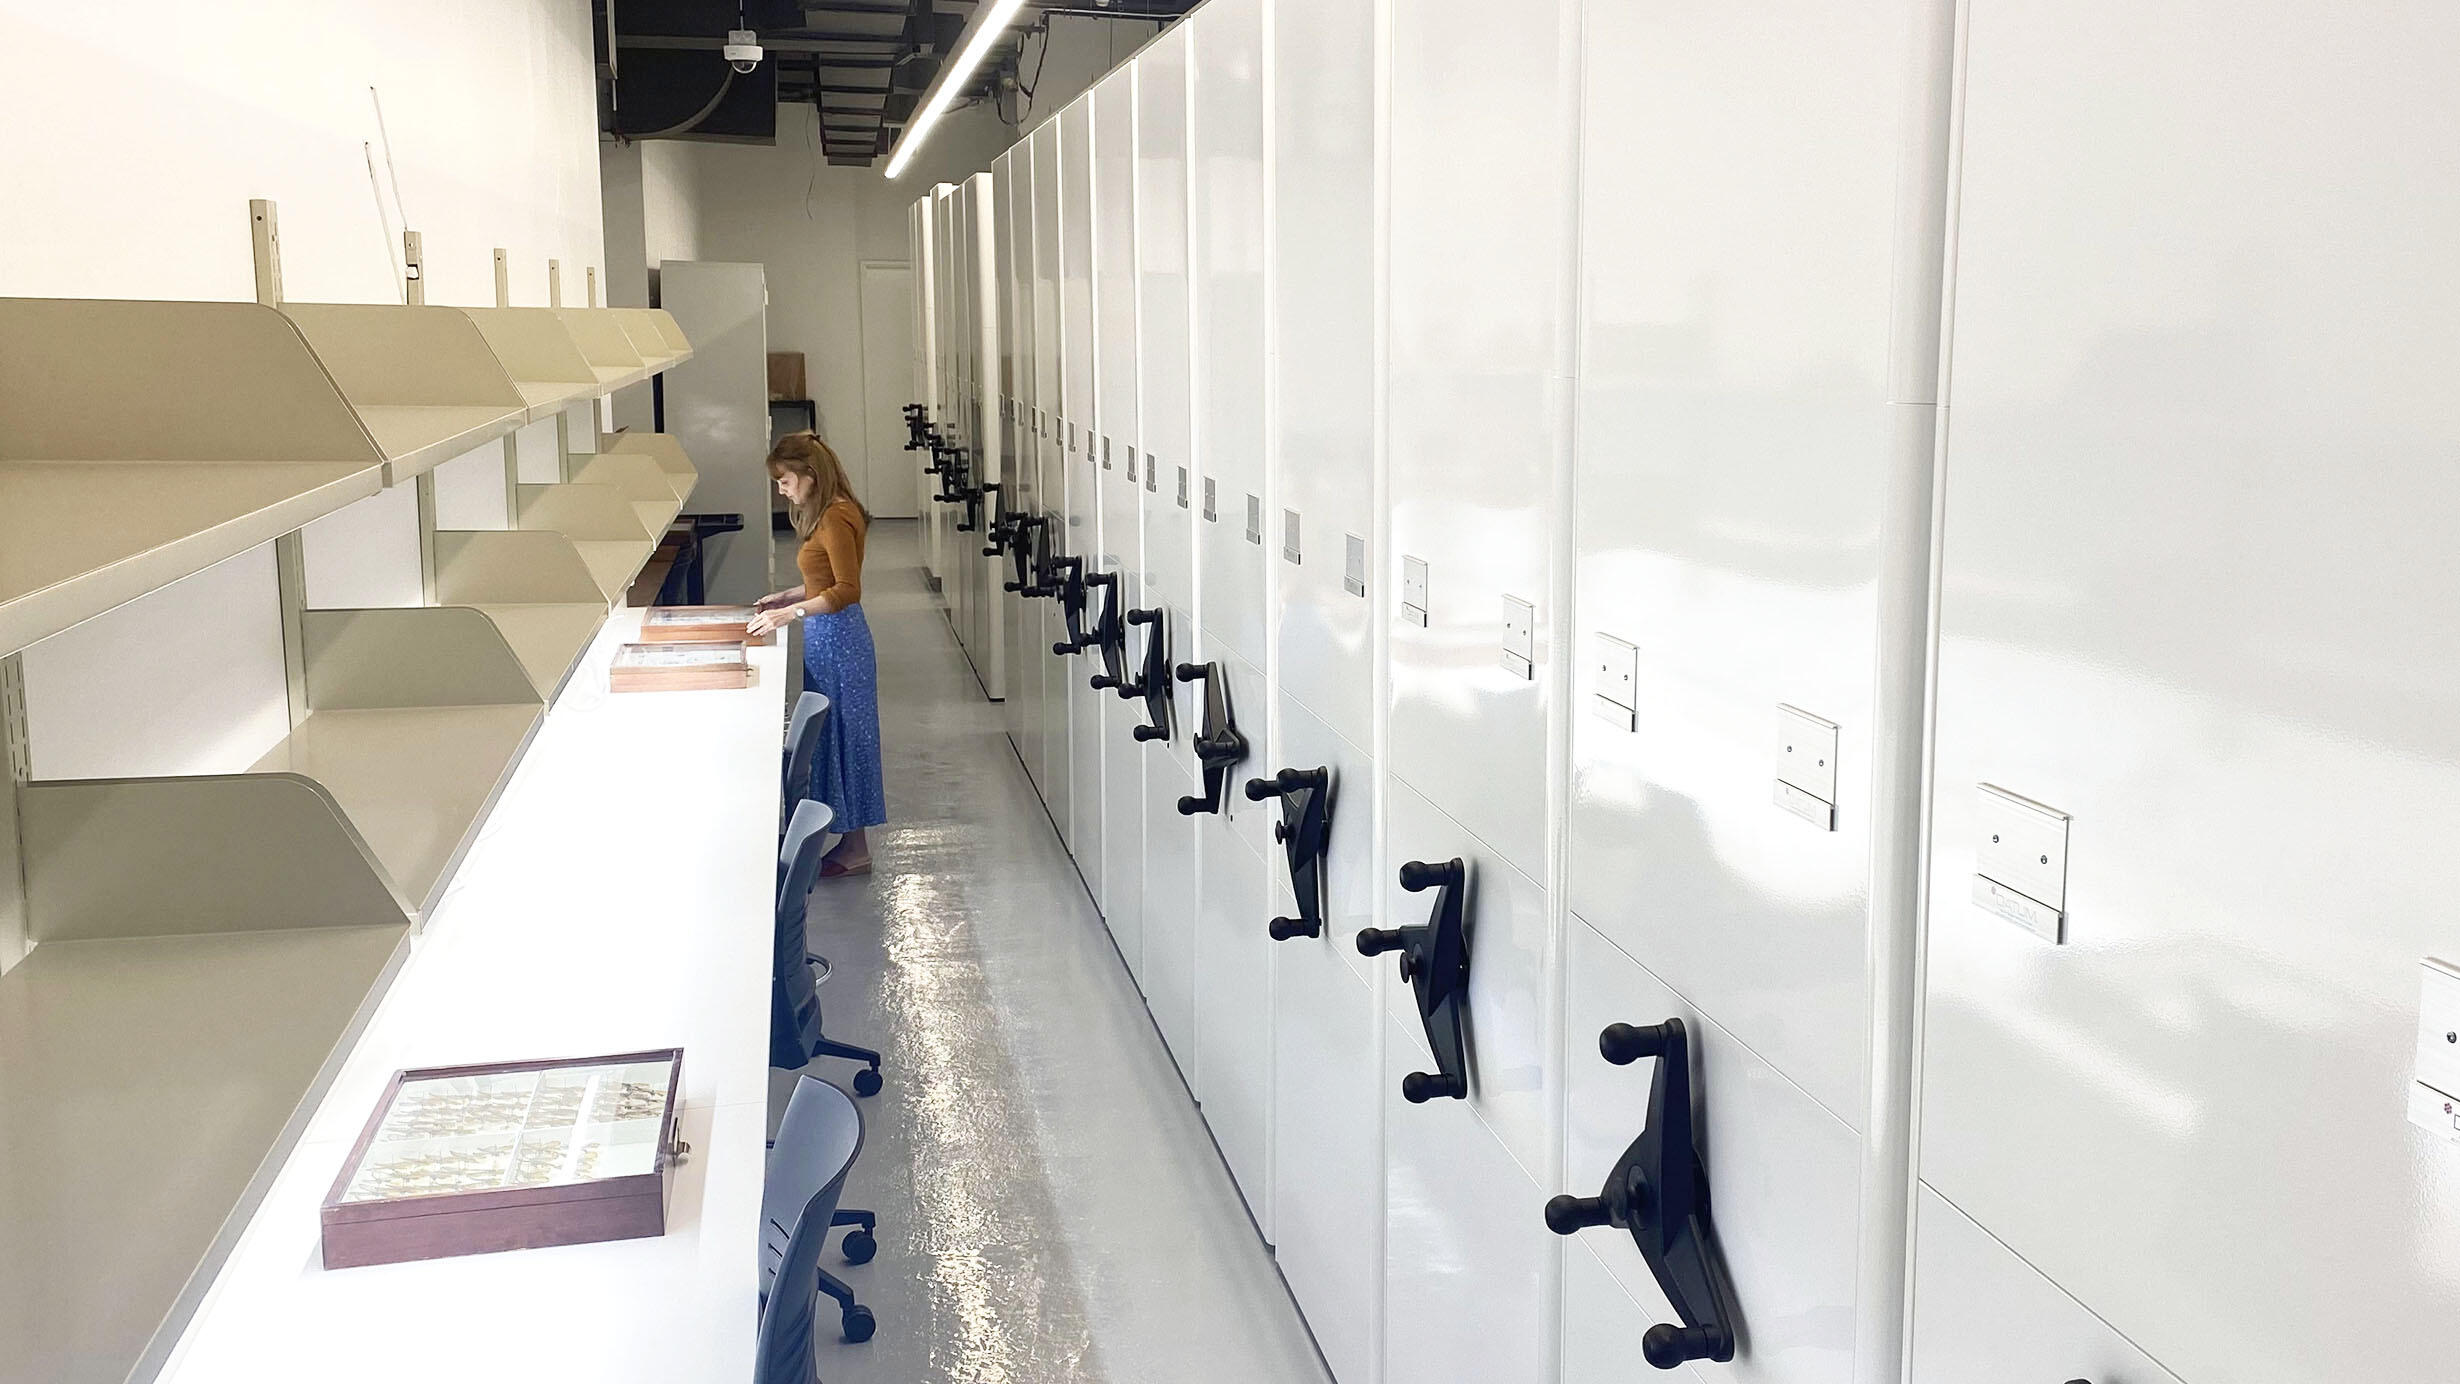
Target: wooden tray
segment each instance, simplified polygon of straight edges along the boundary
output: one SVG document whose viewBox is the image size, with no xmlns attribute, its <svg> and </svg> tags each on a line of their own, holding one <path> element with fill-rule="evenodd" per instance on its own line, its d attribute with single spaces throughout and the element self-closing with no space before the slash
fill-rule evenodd
<svg viewBox="0 0 2460 1384">
<path fill-rule="evenodd" d="M 677 1139 L 682 1050 L 667 1049 L 597 1057 L 405 1070 L 395 1075 L 320 1210 L 323 1266 L 332 1269 L 546 1246 L 663 1235 L 667 1193 L 677 1164 L 690 1150 Z"/>
<path fill-rule="evenodd" d="M 746 636 L 747 626 L 754 612 L 750 606 L 652 606 L 644 612 L 639 638 L 644 643 L 695 642 L 738 642 L 751 646 L 771 647 L 775 641 L 775 631 L 755 639 Z"/>
<path fill-rule="evenodd" d="M 610 670 L 609 685 L 612 692 L 741 689 L 750 685 L 750 669 L 743 644 L 739 640 L 723 642 L 636 643 L 619 646 Z"/>
</svg>

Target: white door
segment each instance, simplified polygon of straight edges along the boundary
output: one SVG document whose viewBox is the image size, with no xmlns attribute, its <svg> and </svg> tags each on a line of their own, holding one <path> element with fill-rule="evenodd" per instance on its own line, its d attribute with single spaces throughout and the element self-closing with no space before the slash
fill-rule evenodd
<svg viewBox="0 0 2460 1384">
<path fill-rule="evenodd" d="M 904 450 L 907 431 L 901 410 L 911 392 L 913 270 L 909 264 L 883 261 L 862 263 L 860 308 L 863 358 L 863 455 L 856 479 L 864 504 L 879 518 L 913 518 L 918 482 L 917 454 Z"/>
</svg>

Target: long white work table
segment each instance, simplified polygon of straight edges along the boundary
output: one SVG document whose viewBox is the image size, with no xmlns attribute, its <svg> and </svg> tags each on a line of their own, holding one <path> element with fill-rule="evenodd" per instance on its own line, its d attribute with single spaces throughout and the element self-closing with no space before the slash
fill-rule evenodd
<svg viewBox="0 0 2460 1384">
<path fill-rule="evenodd" d="M 604 674 L 615 647 L 638 630 L 639 611 L 616 611 L 560 696 L 440 906 L 214 1282 L 160 1378 L 173 1384 L 375 1384 L 379 1381 L 587 1381 L 591 1384 L 751 1380 L 756 1345 L 758 1221 L 766 1128 L 768 991 L 779 756 L 788 675 L 782 647 L 751 650 L 756 684 L 746 691 L 608 694 Z M 337 1270 L 320 1268 L 318 1208 L 387 1082 L 401 1068 L 664 1049 L 684 1048 L 681 1136 L 692 1148 L 672 1187 L 665 1236 Z"/>
</svg>

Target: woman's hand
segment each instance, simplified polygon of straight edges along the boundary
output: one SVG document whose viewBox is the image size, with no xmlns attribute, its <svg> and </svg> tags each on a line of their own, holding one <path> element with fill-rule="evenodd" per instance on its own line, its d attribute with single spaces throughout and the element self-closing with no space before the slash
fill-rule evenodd
<svg viewBox="0 0 2460 1384">
<path fill-rule="evenodd" d="M 802 617 L 799 605 L 788 605 L 760 608 L 747 625 L 747 636 L 753 638 L 764 638 L 793 620 Z"/>
<path fill-rule="evenodd" d="M 768 611 L 801 599 L 803 593 L 802 588 L 798 587 L 775 592 L 761 598 L 754 604 L 754 611 Z"/>
</svg>

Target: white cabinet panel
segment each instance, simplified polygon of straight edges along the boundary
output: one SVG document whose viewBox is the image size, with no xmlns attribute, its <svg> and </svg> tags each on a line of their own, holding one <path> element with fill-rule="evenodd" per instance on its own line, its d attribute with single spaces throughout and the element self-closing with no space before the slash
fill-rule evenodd
<svg viewBox="0 0 2460 1384">
<path fill-rule="evenodd" d="M 1054 553 L 1082 554 L 1070 521 L 1063 454 L 1053 441 L 1062 407 L 1062 324 L 1060 292 L 1064 194 L 1058 121 L 1046 121 L 1028 136 L 1035 191 L 1034 279 L 1034 425 L 1038 499 L 1049 520 Z M 1078 675 L 1071 660 L 1046 655 L 1042 661 L 1041 784 L 1044 800 L 1065 843 L 1075 846 L 1071 709 Z M 1044 650 L 1061 636 L 1055 602 L 1045 602 L 1048 640 L 1040 642 Z"/>
<path fill-rule="evenodd" d="M 2064 1293 L 1926 1186 L 1917 1196 L 1916 1264 L 1909 1381 L 1913 1384 L 1962 1384 L 2008 1377 L 2012 1362 L 2020 1362 L 2044 1380 L 2085 1380 L 2093 1384 L 2179 1384 L 2176 1378 Z M 2294 1374 L 2272 1374 L 2263 1378 L 2300 1378 Z"/>
<path fill-rule="evenodd" d="M 1093 212 L 1092 317 L 1096 328 L 1093 415 L 1098 427 L 1078 474 L 1092 478 L 1101 535 L 1100 568 L 1120 573 L 1123 602 L 1141 604 L 1143 559 L 1140 469 L 1136 464 L 1138 391 L 1134 78 L 1132 69 L 1120 69 L 1090 93 L 1093 128 Z M 1143 720 L 1132 704 L 1106 697 L 1103 712 L 1103 838 L 1101 902 L 1115 938 L 1134 967 L 1142 906 L 1145 748 L 1132 740 L 1132 728 Z"/>
<path fill-rule="evenodd" d="M 1206 1121 L 1267 1241 L 1273 1236 L 1270 1166 L 1270 1127 L 1273 1036 L 1272 946 L 1265 929 L 1270 916 L 1265 863 L 1219 822 L 1200 814 L 1191 824 L 1197 838 L 1199 891 L 1196 948 L 1197 1073 L 1194 1088 Z"/>
<path fill-rule="evenodd" d="M 1414 1028 L 1390 1021 L 1383 1086 L 1387 1144 L 1384 1379 L 1492 1384 L 1552 1384 L 1558 1250 L 1539 1213 L 1546 1196 L 1473 1112 L 1460 1102 L 1440 1100 L 1412 1107 L 1399 1096 L 1400 1081 L 1421 1061 L 1422 1043 Z"/>
<path fill-rule="evenodd" d="M 1734 1284 L 1743 1345 L 1734 1362 L 1692 1364 L 1703 1379 L 1800 1384 L 1850 1384 L 1853 1379 L 1861 1149 L 1855 1132 L 1577 917 L 1567 938 L 1565 1015 L 1568 1184 L 1560 1192 L 1596 1197 L 1610 1169 L 1644 1127 L 1655 1061 L 1616 1067 L 1599 1055 L 1598 1034 L 1611 1023 L 1649 1025 L 1680 1017 L 1689 1033 L 1698 1142 L 1710 1181 L 1715 1235 Z M 1627 1232 L 1601 1227 L 1582 1231 L 1576 1239 L 1620 1280 L 1639 1316 L 1610 1324 L 1567 1315 L 1567 1361 L 1592 1329 L 1628 1330 L 1634 1340 L 1651 1324 L 1676 1320 Z"/>
<path fill-rule="evenodd" d="M 1373 743 L 1373 599 L 1380 575 L 1373 550 L 1376 527 L 1374 483 L 1375 407 L 1375 6 L 1372 0 L 1313 0 L 1277 6 L 1272 19 L 1273 298 L 1275 317 L 1270 495 L 1265 561 L 1277 564 L 1277 677 L 1282 693 L 1305 705 L 1355 745 Z M 1285 513 L 1298 516 L 1299 560 L 1288 562 L 1282 539 Z M 1347 584 L 1351 540 L 1364 546 L 1361 591 Z"/>
<path fill-rule="evenodd" d="M 1382 1186 L 1380 1025 L 1371 988 L 1336 957 L 1355 933 L 1328 926 L 1326 937 L 1276 944 L 1273 1025 L 1273 1226 L 1276 1258 L 1339 1384 L 1366 1384 L 1380 1307 L 1372 1288 L 1381 1252 Z"/>
<path fill-rule="evenodd" d="M 1260 530 L 1263 517 L 1273 514 L 1264 465 L 1268 302 L 1263 0 L 1212 0 L 1187 20 L 1190 53 L 1189 216 L 1195 335 L 1195 461 L 1216 501 L 1208 515 L 1199 502 L 1197 543 L 1203 598 L 1200 615 L 1209 640 L 1220 640 L 1258 667 L 1266 665 L 1267 548 Z M 1251 508 L 1260 522 L 1251 531 Z"/>
<path fill-rule="evenodd" d="M 1145 779 L 1144 890 L 1138 979 L 1148 1007 L 1183 1076 L 1193 1090 L 1197 1064 L 1197 937 L 1199 922 L 1196 841 L 1193 824 L 1176 812 L 1174 803 L 1194 786 L 1177 760 L 1148 746 L 1142 761 Z"/>
<path fill-rule="evenodd" d="M 1032 284 L 1034 221 L 1032 168 L 1029 147 L 1019 146 L 1000 156 L 997 167 L 1003 180 L 1001 200 L 1004 223 L 1002 250 L 1005 311 L 1004 391 L 1007 398 L 1008 500 L 1012 514 L 1039 515 L 1038 469 L 1030 426 L 1034 347 Z M 1005 721 L 1021 762 L 1039 782 L 1042 670 L 1050 640 L 1042 635 L 1046 603 L 1009 592 L 1006 597 L 1012 639 Z"/>
<path fill-rule="evenodd" d="M 1459 1106 L 1473 1110 L 1533 1178 L 1550 1169 L 1549 1119 L 1554 1105 L 1545 1016 L 1551 985 L 1547 974 L 1548 900 L 1542 886 L 1506 863 L 1409 785 L 1386 776 L 1385 923 L 1386 928 L 1425 925 L 1436 905 L 1438 892 L 1408 893 L 1397 883 L 1400 865 L 1413 860 L 1437 864 L 1458 856 L 1467 864 L 1467 889 L 1464 915 L 1471 961 L 1467 1060 L 1470 1094 L 1464 1101 L 1438 1099 L 1412 1110 Z M 1389 1017 L 1409 1028 L 1405 1070 L 1433 1071 L 1433 1059 L 1418 1018 L 1413 988 L 1398 977 L 1397 953 L 1381 957 L 1375 965 Z"/>
<path fill-rule="evenodd" d="M 1051 454 L 1061 470 L 1068 526 L 1067 550 L 1084 558 L 1088 573 L 1098 570 L 1102 551 L 1098 491 L 1087 442 L 1093 426 L 1094 339 L 1092 290 L 1093 200 L 1091 107 L 1082 98 L 1062 110 L 1055 121 L 1060 133 L 1060 424 L 1057 446 Z M 1106 694 L 1093 690 L 1081 675 L 1070 682 L 1071 766 L 1069 844 L 1099 908 L 1105 883 L 1102 824 L 1103 757 L 1108 746 L 1102 732 Z"/>
<path fill-rule="evenodd" d="M 1141 456 L 1145 599 L 1150 607 L 1171 610 L 1176 630 L 1191 631 L 1197 606 L 1192 503 L 1180 504 L 1179 476 L 1190 473 L 1192 447 L 1186 144 L 1187 116 L 1187 37 L 1184 25 L 1163 35 L 1140 54 L 1134 66 L 1137 107 L 1136 158 L 1139 395 L 1137 428 L 1144 441 Z M 1194 762 L 1183 735 L 1174 734 L 1169 753 L 1191 777 Z M 1189 647 L 1182 633 L 1175 647 Z"/>
<path fill-rule="evenodd" d="M 1848 1121 L 1862 1118 L 1878 575 L 1891 454 L 1890 348 L 1909 12 L 1906 0 L 1854 6 L 1783 0 L 1753 13 L 1590 3 L 1582 36 L 1591 68 L 1625 75 L 1588 91 L 1582 189 L 1584 259 L 1576 568 L 1579 610 L 1570 904 Z M 1777 806 L 1769 744 L 1781 703 L 1839 724 L 1835 832 L 1824 832 Z M 1598 671 L 1609 640 L 1637 648 L 1628 724 L 1590 714 L 1598 698 L 1625 695 Z"/>
<path fill-rule="evenodd" d="M 2449 96 L 2460 9 L 2416 2 L 2267 10 L 2261 24 L 2213 25 L 2209 6 L 2170 0 L 2120 6 L 1984 0 L 1970 8 L 1947 451 L 1921 1160 L 1923 1179 L 2027 1263 L 2181 1377 L 2199 1381 L 2444 1380 L 2460 1358 L 2460 1285 L 2449 1232 L 2460 1197 L 2460 1149 L 2405 1122 L 2421 958 L 2454 949 L 2448 845 L 2460 824 L 2460 601 L 2450 580 L 2450 516 L 2460 509 L 2459 373 L 2460 112 Z M 1983 782 L 2070 813 L 2062 946 L 1971 904 Z"/>
<path fill-rule="evenodd" d="M 1546 867 L 1548 658 L 1564 614 L 1553 605 L 1556 491 L 1567 459 L 1567 283 L 1574 172 L 1566 94 L 1576 87 L 1563 31 L 1570 19 L 1570 0 L 1516 6 L 1504 23 L 1484 0 L 1416 0 L 1390 8 L 1390 174 L 1388 424 L 1391 544 L 1379 575 L 1392 580 L 1404 556 L 1425 560 L 1429 577 L 1426 625 L 1391 621 L 1390 772 L 1411 782 L 1523 872 L 1542 877 Z M 1499 665 L 1505 596 L 1535 605 L 1535 677 L 1506 671 Z"/>
</svg>

